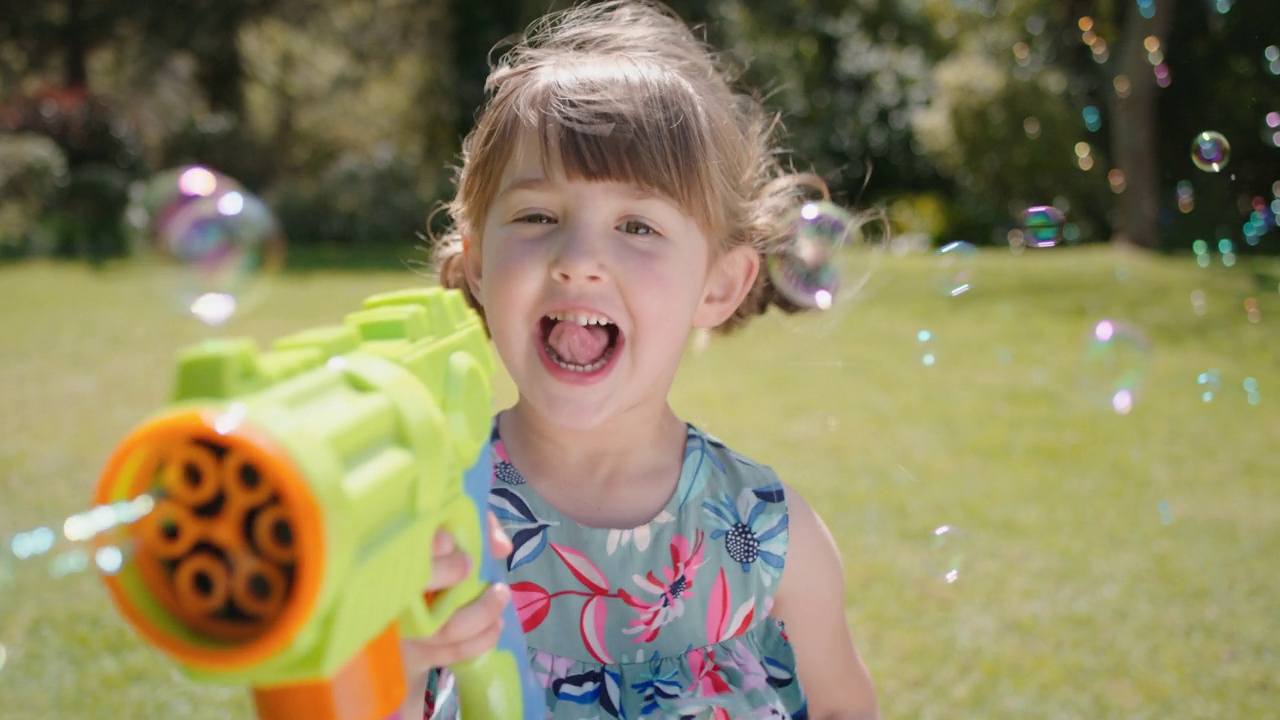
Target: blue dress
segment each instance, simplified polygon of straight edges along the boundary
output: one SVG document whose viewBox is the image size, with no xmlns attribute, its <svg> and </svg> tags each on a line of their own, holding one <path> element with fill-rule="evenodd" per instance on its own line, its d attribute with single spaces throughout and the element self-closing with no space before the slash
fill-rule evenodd
<svg viewBox="0 0 1280 720">
<path fill-rule="evenodd" d="M 785 491 L 772 470 L 735 453 L 715 438 L 689 424 L 680 480 L 667 506 L 650 523 L 627 530 L 584 527 L 560 514 L 529 487 L 507 457 L 495 424 L 492 447 L 495 475 L 488 503 L 515 546 L 504 568 L 528 643 L 531 669 L 544 690 L 548 719 L 577 720 L 616 718 L 807 718 L 805 697 L 795 674 L 795 658 L 781 622 L 769 615 L 788 551 L 788 517 Z M 431 672 L 424 715 L 429 720 L 459 718 L 449 672 Z"/>
</svg>

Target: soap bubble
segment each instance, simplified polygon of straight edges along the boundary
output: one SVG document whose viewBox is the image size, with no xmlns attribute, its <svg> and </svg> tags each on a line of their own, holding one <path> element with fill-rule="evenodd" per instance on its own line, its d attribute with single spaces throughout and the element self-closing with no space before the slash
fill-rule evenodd
<svg viewBox="0 0 1280 720">
<path fill-rule="evenodd" d="M 810 202 L 798 208 L 791 225 L 795 229 L 785 248 L 780 252 L 770 254 L 767 259 L 768 272 L 775 288 L 788 300 L 802 307 L 826 310 L 832 307 L 837 292 L 841 290 L 841 252 L 860 237 L 857 220 L 842 207 L 830 202 Z"/>
<path fill-rule="evenodd" d="M 125 215 L 135 255 L 142 261 L 161 267 L 160 290 L 180 308 L 210 326 L 221 326 L 254 299 L 263 274 L 279 269 L 284 259 L 284 237 L 274 215 L 263 202 L 230 177 L 199 165 L 168 170 L 131 188 L 131 201 Z"/>
<path fill-rule="evenodd" d="M 963 531 L 953 525 L 941 525 L 933 530 L 930 543 L 929 573 L 949 584 L 957 581 L 963 568 L 967 542 Z"/>
<path fill-rule="evenodd" d="M 972 288 L 974 265 L 979 252 L 974 245 L 963 241 L 954 241 L 937 250 L 938 262 L 937 287 L 943 294 L 953 297 L 963 294 Z"/>
<path fill-rule="evenodd" d="M 1215 369 L 1211 368 L 1197 375 L 1197 384 L 1200 391 L 1201 398 L 1203 402 L 1211 402 L 1219 391 L 1221 387 L 1221 381 L 1219 372 Z"/>
<path fill-rule="evenodd" d="M 1207 172 L 1218 172 L 1226 166 L 1230 158 L 1230 146 L 1226 138 L 1220 133 L 1213 131 L 1200 132 L 1193 140 L 1190 149 L 1192 162 L 1200 169 Z"/>
<path fill-rule="evenodd" d="M 1022 219 L 1024 243 L 1029 247 L 1036 248 L 1048 248 L 1056 246 L 1062 239 L 1064 225 L 1066 221 L 1064 213 L 1055 207 L 1051 206 L 1034 206 L 1026 208 Z"/>
<path fill-rule="evenodd" d="M 1090 331 L 1082 371 L 1083 390 L 1089 398 L 1121 415 L 1129 414 L 1138 398 L 1150 358 L 1150 347 L 1144 335 L 1137 328 L 1117 320 L 1105 319 L 1098 322 Z"/>
<path fill-rule="evenodd" d="M 921 361 L 923 365 L 930 367 L 935 366 L 937 359 L 931 343 L 933 336 L 932 332 L 926 329 L 923 329 L 917 332 L 917 341 L 921 343 L 922 349 Z"/>
</svg>

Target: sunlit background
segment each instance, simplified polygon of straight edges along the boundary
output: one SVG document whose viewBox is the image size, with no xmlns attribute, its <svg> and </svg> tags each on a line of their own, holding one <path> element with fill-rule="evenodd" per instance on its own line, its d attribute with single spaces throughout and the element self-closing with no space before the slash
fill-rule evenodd
<svg viewBox="0 0 1280 720">
<path fill-rule="evenodd" d="M 1280 718 L 1280 456 L 1275 449 L 1280 417 L 1280 4 L 1269 0 L 771 0 L 696 2 L 670 2 L 783 117 L 791 165 L 826 177 L 833 199 L 798 212 L 793 246 L 767 266 L 791 303 L 815 309 L 805 316 L 769 315 L 729 338 L 694 337 L 672 399 L 681 414 L 775 468 L 823 513 L 845 555 L 849 617 L 880 691 L 885 718 Z M 205 339 L 246 335 L 260 342 L 339 320 L 373 293 L 430 282 L 422 238 L 441 226 L 462 138 L 472 124 L 492 47 L 559 2 L 428 0 L 57 0 L 5 7 L 0 32 L 0 718 L 251 717 L 246 689 L 194 682 L 136 636 L 114 612 L 99 579 L 130 561 L 121 530 L 152 510 L 141 501 L 91 507 L 98 472 L 123 435 L 169 398 L 176 351 Z M 514 396 L 503 378 L 499 403 Z"/>
</svg>

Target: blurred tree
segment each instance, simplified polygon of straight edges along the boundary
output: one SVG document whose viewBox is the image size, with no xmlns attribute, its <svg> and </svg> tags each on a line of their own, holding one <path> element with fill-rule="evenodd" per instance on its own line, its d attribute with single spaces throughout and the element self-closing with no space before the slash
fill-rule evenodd
<svg viewBox="0 0 1280 720">
<path fill-rule="evenodd" d="M 1027 206 L 1052 204 L 1069 213 L 1071 223 L 1065 230 L 1067 241 L 1105 239 L 1109 236 L 1106 152 L 1080 120 L 1081 90 L 1060 64 L 1061 50 L 1057 29 L 1061 24 L 1053 4 L 1039 0 L 966 0 L 962 2 L 929 2 L 923 7 L 946 42 L 946 54 L 932 67 L 928 102 L 913 115 L 914 139 L 953 184 L 949 189 L 949 231 L 958 238 L 976 242 L 1006 242 Z"/>
<path fill-rule="evenodd" d="M 1280 27 L 1280 3 L 1244 0 L 1143 0 L 1118 3 L 1101 0 L 1071 0 L 1060 5 L 1061 66 L 1069 72 L 1090 106 L 1100 111 L 1096 121 L 1104 127 L 1108 153 L 1114 159 L 1117 239 L 1147 248 L 1186 249 L 1194 237 L 1225 238 L 1249 243 L 1250 235 L 1232 226 L 1254 213 L 1253 199 L 1268 192 L 1280 162 L 1277 138 L 1265 126 L 1264 115 L 1280 106 L 1280 77 L 1265 56 L 1267 47 L 1279 44 L 1273 28 Z M 1218 131 L 1231 140 L 1231 158 L 1226 169 L 1214 174 L 1193 166 L 1189 149 L 1196 134 L 1208 130 Z"/>
<path fill-rule="evenodd" d="M 1156 149 L 1159 132 L 1156 110 L 1158 86 L 1167 76 L 1167 66 L 1154 60 L 1163 56 L 1161 50 L 1174 16 L 1173 0 L 1139 0 L 1121 3 L 1074 0 L 1063 5 L 1064 14 L 1060 18 L 1064 32 L 1059 36 L 1077 59 L 1074 67 L 1091 88 L 1102 90 L 1110 121 L 1107 135 L 1113 167 L 1109 169 L 1111 183 L 1118 196 L 1114 240 L 1153 249 L 1160 245 L 1158 221 L 1159 172 Z M 1072 23 L 1078 28 L 1080 42 L 1073 42 Z M 1092 62 L 1082 62 L 1083 48 L 1087 48 Z"/>
<path fill-rule="evenodd" d="M 929 96 L 930 68 L 946 47 L 920 2 L 807 0 L 784 4 L 765 0 L 720 0 L 714 4 L 715 19 L 711 21 L 713 43 L 724 48 L 747 68 L 743 78 L 748 85 L 762 89 L 769 104 L 783 113 L 797 167 L 813 169 L 828 179 L 837 200 L 854 203 L 902 193 L 938 189 L 943 181 L 914 139 L 910 121 L 913 113 L 925 105 Z"/>
</svg>

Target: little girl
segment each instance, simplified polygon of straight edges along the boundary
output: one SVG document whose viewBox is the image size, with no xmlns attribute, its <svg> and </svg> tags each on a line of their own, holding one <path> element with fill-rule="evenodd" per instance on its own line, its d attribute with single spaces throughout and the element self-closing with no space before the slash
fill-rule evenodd
<svg viewBox="0 0 1280 720">
<path fill-rule="evenodd" d="M 846 622 L 843 572 L 837 547 L 814 510 L 771 471 L 675 416 L 667 396 L 691 332 L 699 328 L 729 331 L 773 305 L 797 311 L 776 293 L 761 265 L 787 241 L 787 216 L 809 195 L 826 196 L 821 179 L 784 173 L 772 144 L 773 124 L 756 100 L 735 92 L 702 43 L 667 9 L 643 2 L 609 2 L 574 8 L 547 18 L 501 60 L 486 82 L 489 98 L 464 146 L 464 161 L 450 213 L 455 229 L 437 249 L 442 285 L 462 290 L 485 320 L 497 352 L 518 389 L 518 401 L 495 419 L 492 448 L 496 470 L 489 507 L 510 539 L 506 588 L 497 586 L 407 656 L 439 667 L 493 646 L 498 610 L 510 592 L 527 636 L 532 668 L 545 690 L 548 718 L 877 718 L 876 694 Z M 428 676 L 426 718 L 456 717 L 448 672 Z"/>
</svg>

